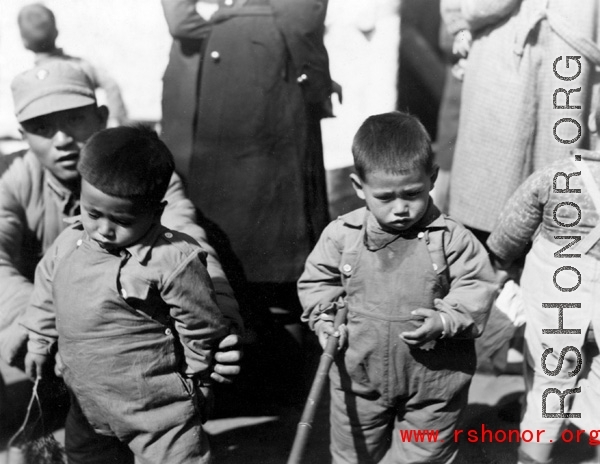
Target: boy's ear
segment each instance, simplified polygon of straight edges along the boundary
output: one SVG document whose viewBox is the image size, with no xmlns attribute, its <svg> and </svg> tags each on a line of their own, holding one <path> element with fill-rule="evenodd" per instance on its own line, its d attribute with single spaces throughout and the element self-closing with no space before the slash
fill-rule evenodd
<svg viewBox="0 0 600 464">
<path fill-rule="evenodd" d="M 431 172 L 430 179 L 430 191 L 434 188 L 435 182 L 437 179 L 439 171 L 439 166 L 437 165 L 433 165 L 432 174 Z"/>
<path fill-rule="evenodd" d="M 357 174 L 352 173 L 351 175 L 350 173 L 350 177 L 352 184 L 352 185 L 357 195 L 360 199 L 365 200 L 365 196 L 361 180 Z"/>
<path fill-rule="evenodd" d="M 167 202 L 166 201 L 162 201 L 156 208 L 155 213 L 155 218 L 158 220 L 160 220 L 166 206 L 167 206 Z"/>
<path fill-rule="evenodd" d="M 104 106 L 101 106 L 97 107 L 97 113 L 102 125 L 102 129 L 104 129 L 107 127 L 107 123 L 109 114 L 109 111 L 107 107 L 103 105 Z"/>
</svg>

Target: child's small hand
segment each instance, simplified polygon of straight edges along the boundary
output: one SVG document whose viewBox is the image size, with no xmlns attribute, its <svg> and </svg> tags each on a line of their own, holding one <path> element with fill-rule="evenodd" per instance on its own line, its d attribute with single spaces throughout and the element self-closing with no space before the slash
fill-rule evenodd
<svg viewBox="0 0 600 464">
<path fill-rule="evenodd" d="M 338 349 L 342 349 L 345 345 L 347 338 L 347 329 L 345 324 L 341 324 L 338 328 L 337 335 L 334 329 L 334 325 L 332 321 L 320 320 L 315 323 L 315 331 L 318 337 L 319 342 L 322 348 L 325 349 L 329 336 L 338 336 Z"/>
<path fill-rule="evenodd" d="M 463 81 L 464 79 L 465 74 L 467 65 L 467 60 L 463 58 L 461 58 L 453 65 L 451 71 L 454 77 L 460 81 Z"/>
<path fill-rule="evenodd" d="M 399 336 L 406 344 L 413 346 L 420 346 L 432 340 L 437 340 L 441 335 L 444 329 L 444 326 L 441 318 L 439 312 L 432 309 L 420 308 L 411 312 L 412 315 L 423 318 L 424 320 L 422 325 L 417 329 L 413 331 L 400 333 Z"/>
<path fill-rule="evenodd" d="M 25 371 L 32 380 L 36 380 L 38 378 L 42 378 L 42 373 L 45 371 L 49 356 L 45 355 L 28 352 L 25 358 Z"/>
<path fill-rule="evenodd" d="M 453 44 L 452 49 L 453 54 L 457 55 L 462 58 L 466 58 L 468 56 L 472 43 L 472 35 L 470 31 L 466 29 L 463 29 L 456 34 Z"/>
</svg>

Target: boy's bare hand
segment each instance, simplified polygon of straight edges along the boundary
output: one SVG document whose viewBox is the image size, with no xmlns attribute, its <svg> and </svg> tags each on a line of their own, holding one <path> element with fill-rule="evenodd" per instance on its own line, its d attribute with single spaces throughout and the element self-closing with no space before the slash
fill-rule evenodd
<svg viewBox="0 0 600 464">
<path fill-rule="evenodd" d="M 230 334 L 223 339 L 219 344 L 214 357 L 216 363 L 215 364 L 211 377 L 215 382 L 227 384 L 232 383 L 233 379 L 228 377 L 238 375 L 240 371 L 240 361 L 242 357 L 242 352 L 240 346 L 240 337 L 236 334 Z"/>
<path fill-rule="evenodd" d="M 466 58 L 468 56 L 472 43 L 472 35 L 469 30 L 463 29 L 456 34 L 453 44 L 452 49 L 453 54 L 457 55 L 462 58 Z"/>
<path fill-rule="evenodd" d="M 49 358 L 49 356 L 45 355 L 28 352 L 25 358 L 25 371 L 32 380 L 36 380 L 38 378 L 42 378 L 43 373 L 46 368 Z"/>
<path fill-rule="evenodd" d="M 341 324 L 336 332 L 334 329 L 334 325 L 332 321 L 318 320 L 315 325 L 315 331 L 318 337 L 319 342 L 324 351 L 326 347 L 329 336 L 333 336 L 338 337 L 338 350 L 341 350 L 345 346 L 347 338 L 347 329 L 345 324 Z"/>
<path fill-rule="evenodd" d="M 432 309 L 420 308 L 413 311 L 411 314 L 419 318 L 423 318 L 423 324 L 417 329 L 413 331 L 400 333 L 399 336 L 406 344 L 413 346 L 419 346 L 431 340 L 435 340 L 439 338 L 444 330 L 444 326 L 441 318 L 439 312 Z"/>
</svg>

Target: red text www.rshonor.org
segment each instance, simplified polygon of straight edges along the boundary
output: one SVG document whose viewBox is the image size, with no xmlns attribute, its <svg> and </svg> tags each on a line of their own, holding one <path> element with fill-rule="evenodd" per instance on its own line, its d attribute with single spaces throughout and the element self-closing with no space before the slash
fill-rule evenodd
<svg viewBox="0 0 600 464">
<path fill-rule="evenodd" d="M 470 443 L 513 443 L 526 442 L 547 443 L 553 441 L 544 439 L 544 429 L 535 430 L 501 429 L 494 430 L 487 428 L 483 423 L 480 429 L 455 429 L 451 441 L 458 442 L 461 440 L 465 440 Z M 575 430 L 565 429 L 560 436 L 560 440 L 566 443 L 577 443 L 586 442 L 592 445 L 600 445 L 600 429 L 591 430 L 587 432 L 584 430 Z M 424 430 L 413 429 L 409 430 L 398 430 L 401 442 L 418 442 L 427 443 L 442 442 L 445 440 L 439 438 L 439 430 Z"/>
</svg>

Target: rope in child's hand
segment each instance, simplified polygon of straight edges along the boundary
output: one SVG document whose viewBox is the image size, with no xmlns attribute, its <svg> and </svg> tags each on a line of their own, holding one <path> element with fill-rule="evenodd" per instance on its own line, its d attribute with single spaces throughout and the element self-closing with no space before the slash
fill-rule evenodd
<svg viewBox="0 0 600 464">
<path fill-rule="evenodd" d="M 31 412 L 33 408 L 34 402 L 37 403 L 38 408 L 40 412 L 39 417 L 35 420 L 34 424 L 41 420 L 42 422 L 42 429 L 43 427 L 43 420 L 41 412 L 41 402 L 39 398 L 38 391 L 38 387 L 41 379 L 38 375 L 34 383 L 32 394 L 27 409 L 25 418 L 19 429 L 17 431 L 10 439 L 8 444 L 8 448 L 12 447 L 17 438 L 24 432 L 27 425 L 31 416 Z"/>
</svg>

